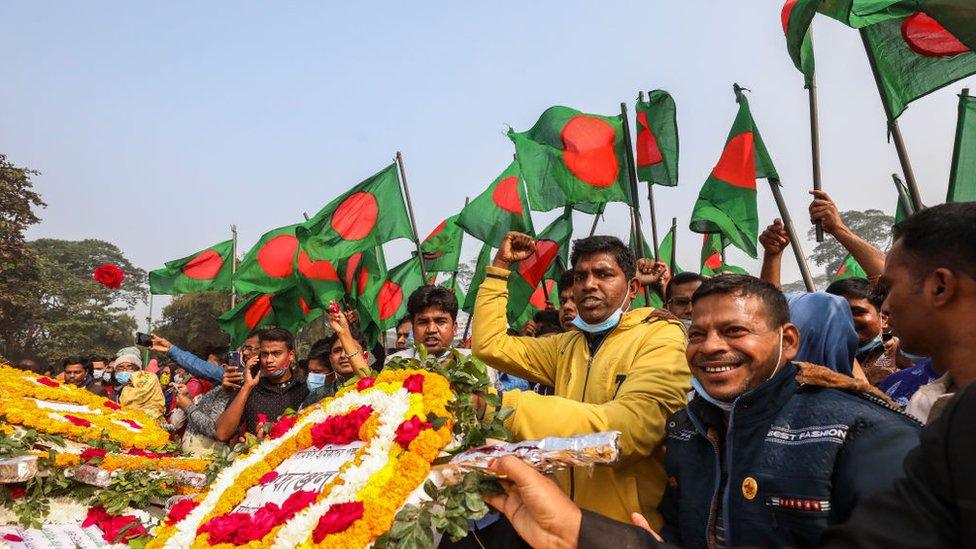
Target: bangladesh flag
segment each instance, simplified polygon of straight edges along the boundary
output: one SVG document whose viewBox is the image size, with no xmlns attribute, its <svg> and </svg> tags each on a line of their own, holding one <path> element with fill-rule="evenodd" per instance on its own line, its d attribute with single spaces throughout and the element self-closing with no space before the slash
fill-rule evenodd
<svg viewBox="0 0 976 549">
<path fill-rule="evenodd" d="M 458 302 L 459 306 L 464 303 L 465 299 L 465 294 L 458 281 L 457 276 L 452 274 L 448 280 L 445 281 L 440 285 L 453 291 Z"/>
<path fill-rule="evenodd" d="M 669 230 L 659 245 L 659 253 L 660 259 L 669 265 L 670 269 L 672 265 L 674 266 L 672 275 L 678 274 L 685 271 L 677 265 L 674 255 L 675 251 L 674 240 L 674 231 Z"/>
<path fill-rule="evenodd" d="M 702 233 L 722 233 L 727 241 L 740 248 L 753 258 L 757 257 L 758 220 L 756 180 L 760 178 L 778 180 L 778 176 L 750 112 L 748 101 L 739 86 L 735 84 L 734 88 L 739 108 L 720 159 L 701 189 L 693 211 L 690 226 L 692 231 Z"/>
<path fill-rule="evenodd" d="M 402 195 L 394 163 L 362 182 L 328 204 L 313 217 L 297 228 L 297 236 L 302 240 L 304 249 L 318 258 L 344 258 L 356 252 L 366 250 L 398 238 L 415 238 Z"/>
<path fill-rule="evenodd" d="M 364 293 L 361 298 L 361 306 L 370 316 L 375 326 L 384 331 L 394 326 L 399 318 L 406 314 L 408 297 L 416 290 L 425 285 L 421 272 L 419 260 L 415 255 L 403 263 L 390 269 L 385 280 L 375 291 L 369 290 Z"/>
<path fill-rule="evenodd" d="M 569 107 L 555 106 L 546 110 L 530 130 L 520 133 L 510 129 L 508 135 L 515 145 L 521 172 L 528 189 L 529 202 L 535 211 L 548 211 L 565 206 L 587 204 L 585 212 L 594 213 L 599 204 L 609 202 L 629 202 L 627 162 L 622 119 L 619 115 L 610 117 L 583 113 Z"/>
<path fill-rule="evenodd" d="M 918 0 L 819 0 L 817 3 L 819 12 L 835 19 L 853 28 L 860 28 L 895 18 L 903 17 L 914 13 Z"/>
<path fill-rule="evenodd" d="M 781 17 L 784 34 L 786 35 L 787 47 L 790 56 L 798 70 L 804 75 L 805 87 L 809 88 L 813 81 L 815 69 L 812 40 L 809 31 L 813 19 L 816 14 L 820 0 L 787 0 L 782 8 Z"/>
<path fill-rule="evenodd" d="M 420 247 L 425 263 L 426 272 L 430 273 L 445 272 L 453 272 L 457 270 L 459 265 L 463 235 L 463 231 L 457 223 L 459 215 L 454 215 L 441 222 L 422 242 Z"/>
<path fill-rule="evenodd" d="M 337 262 L 327 259 L 315 257 L 305 250 L 303 246 L 299 245 L 299 250 L 295 257 L 294 271 L 296 275 L 295 280 L 305 294 L 309 295 L 314 306 L 327 306 L 330 301 L 341 301 L 346 291 L 337 267 Z"/>
<path fill-rule="evenodd" d="M 150 293 L 157 295 L 174 295 L 206 291 L 231 290 L 233 265 L 232 263 L 233 243 L 230 239 L 184 258 L 167 262 L 164 267 L 150 272 L 149 277 Z"/>
<path fill-rule="evenodd" d="M 976 49 L 976 4 L 970 0 L 921 0 L 919 4 L 923 11 L 936 20 L 962 42 L 972 49 Z"/>
<path fill-rule="evenodd" d="M 508 285 L 509 299 L 507 311 L 510 324 L 515 325 L 529 303 L 531 297 L 545 279 L 557 280 L 568 264 L 568 252 L 573 229 L 572 224 L 572 209 L 567 207 L 562 215 L 556 219 L 536 237 L 536 250 L 533 255 L 522 261 L 512 265 Z"/>
<path fill-rule="evenodd" d="M 560 307 L 558 296 L 558 290 L 556 281 L 550 278 L 546 278 L 535 290 L 530 296 L 528 304 L 523 310 L 510 324 L 513 328 L 520 331 L 526 322 L 532 319 L 537 312 L 543 311 L 550 307 L 557 309 Z"/>
<path fill-rule="evenodd" d="M 285 328 L 294 334 L 303 326 L 323 314 L 321 309 L 312 307 L 306 297 L 296 285 L 282 291 L 270 294 L 266 293 L 255 293 L 248 296 L 234 308 L 220 316 L 217 321 L 220 326 L 230 337 L 232 346 L 239 346 L 255 328 L 274 326 Z"/>
<path fill-rule="evenodd" d="M 892 117 L 897 118 L 910 103 L 956 81 L 976 73 L 976 53 L 943 27 L 934 19 L 923 13 L 917 13 L 908 17 L 888 20 L 866 27 L 864 31 L 871 58 L 877 69 L 879 85 L 883 91 L 882 98 Z"/>
<path fill-rule="evenodd" d="M 672 257 L 674 252 L 674 244 L 673 231 L 669 230 L 658 247 L 659 259 L 670 266 L 674 264 L 676 268 L 672 275 L 682 272 L 684 271 L 675 264 Z M 664 306 L 663 300 L 659 294 L 651 289 L 648 289 L 648 294 L 650 298 L 649 304 L 642 290 L 640 291 L 631 303 L 631 308 L 651 307 L 660 308 Z M 644 241 L 644 257 L 652 257 L 646 238 Z M 631 248 L 634 248 L 632 241 Z"/>
<path fill-rule="evenodd" d="M 499 247 L 507 232 L 514 231 L 534 235 L 534 230 L 524 187 L 522 183 L 518 163 L 513 161 L 489 186 L 486 190 L 464 207 L 457 220 L 457 224 L 467 233 L 492 246 Z"/>
<path fill-rule="evenodd" d="M 703 237 L 703 244 L 701 257 L 702 261 L 700 273 L 705 276 L 713 276 L 723 273 L 749 274 L 746 270 L 740 267 L 729 265 L 723 263 L 721 253 L 723 248 L 721 236 L 718 234 L 705 234 Z"/>
<path fill-rule="evenodd" d="M 678 181 L 678 135 L 676 119 L 676 105 L 670 94 L 662 90 L 650 91 L 647 101 L 638 101 L 635 108 L 637 128 L 636 147 L 636 172 L 639 181 L 668 186 L 676 186 Z"/>
<path fill-rule="evenodd" d="M 959 202 L 976 201 L 976 97 L 965 95 L 960 95 L 955 143 L 946 202 Z"/>
<path fill-rule="evenodd" d="M 349 306 L 357 308 L 361 305 L 361 298 L 368 292 L 375 294 L 386 278 L 387 272 L 385 260 L 380 246 L 375 249 L 355 253 L 345 260 L 339 261 L 339 272 L 346 294 L 350 301 Z"/>
<path fill-rule="evenodd" d="M 237 270 L 234 285 L 241 295 L 252 293 L 272 294 L 295 285 L 295 262 L 299 244 L 295 232 L 299 224 L 274 229 L 261 236 L 258 242 L 245 256 Z"/>
<path fill-rule="evenodd" d="M 492 246 L 486 242 L 482 247 L 479 253 L 471 282 L 468 288 L 465 298 L 462 303 L 461 309 L 470 315 L 473 311 L 477 294 L 481 284 L 485 279 L 487 267 L 491 264 L 492 258 Z"/>
<path fill-rule="evenodd" d="M 851 278 L 868 278 L 864 270 L 851 254 L 847 254 L 843 262 L 833 276 L 832 281 L 836 281 Z"/>
</svg>

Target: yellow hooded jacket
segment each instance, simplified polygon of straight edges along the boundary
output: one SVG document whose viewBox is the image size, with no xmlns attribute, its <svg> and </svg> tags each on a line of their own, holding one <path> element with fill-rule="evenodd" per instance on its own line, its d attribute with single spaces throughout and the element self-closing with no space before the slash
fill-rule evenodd
<svg viewBox="0 0 976 549">
<path fill-rule="evenodd" d="M 503 394 L 503 406 L 515 410 L 505 424 L 518 440 L 531 440 L 549 436 L 566 436 L 606 431 L 621 431 L 621 455 L 617 464 L 592 468 L 576 468 L 556 475 L 562 487 L 579 506 L 629 524 L 631 512 L 641 512 L 658 532 L 663 524 L 657 508 L 665 489 L 666 477 L 663 463 L 665 430 L 667 416 L 685 407 L 691 377 L 685 356 L 686 338 L 681 324 L 670 315 L 647 307 L 626 312 L 592 357 L 583 332 L 575 331 L 544 338 L 507 336 L 507 270 L 490 266 L 477 296 L 473 318 L 472 354 L 501 371 L 555 387 L 555 396 L 544 396 L 528 391 L 511 390 Z"/>
</svg>

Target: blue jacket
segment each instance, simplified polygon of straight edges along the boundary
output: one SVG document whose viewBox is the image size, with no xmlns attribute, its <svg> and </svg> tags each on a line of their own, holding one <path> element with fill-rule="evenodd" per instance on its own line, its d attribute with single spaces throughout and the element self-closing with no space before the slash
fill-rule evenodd
<svg viewBox="0 0 976 549">
<path fill-rule="evenodd" d="M 223 382 L 224 369 L 220 366 L 204 360 L 190 352 L 182 349 L 173 344 L 167 354 L 172 359 L 180 366 L 187 370 L 193 376 L 211 381 L 218 384 Z"/>
<path fill-rule="evenodd" d="M 726 425 L 720 409 L 698 397 L 668 420 L 666 467 L 669 482 L 660 509 L 665 520 L 664 538 L 684 548 L 710 547 L 715 545 L 716 509 L 720 509 L 727 545 L 814 547 L 826 526 L 844 521 L 860 499 L 889 486 L 901 475 L 904 456 L 919 443 L 920 424 L 893 408 L 883 394 L 866 384 L 817 365 L 788 363 L 769 381 L 736 399 Z M 723 466 L 727 478 L 724 491 L 718 493 L 722 471 Z"/>
</svg>

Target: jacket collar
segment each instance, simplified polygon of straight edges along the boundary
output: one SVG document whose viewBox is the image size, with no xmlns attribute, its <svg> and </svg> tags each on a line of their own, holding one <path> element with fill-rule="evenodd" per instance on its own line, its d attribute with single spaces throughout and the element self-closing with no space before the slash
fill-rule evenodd
<svg viewBox="0 0 976 549">
<path fill-rule="evenodd" d="M 732 413 L 737 424 L 770 418 L 776 415 L 779 411 L 790 399 L 799 387 L 796 377 L 798 370 L 796 365 L 792 362 L 787 362 L 779 370 L 773 378 L 761 384 L 757 387 L 741 395 L 734 401 Z M 722 419 L 722 410 L 696 395 L 688 404 L 688 413 L 697 429 L 702 435 L 706 435 L 706 425 L 719 426 L 715 424 Z"/>
</svg>

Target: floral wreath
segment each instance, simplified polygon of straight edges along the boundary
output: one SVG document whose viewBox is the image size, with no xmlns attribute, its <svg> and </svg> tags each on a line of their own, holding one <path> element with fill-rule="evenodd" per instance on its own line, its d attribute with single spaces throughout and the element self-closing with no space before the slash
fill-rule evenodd
<svg viewBox="0 0 976 549">
<path fill-rule="evenodd" d="M 224 469 L 203 495 L 174 504 L 147 547 L 160 548 L 253 546 L 257 547 L 365 547 L 392 527 L 396 513 L 427 477 L 432 462 L 452 438 L 452 418 L 446 407 L 454 398 L 448 379 L 434 372 L 413 369 L 386 370 L 376 376 L 364 378 L 302 414 L 283 417 L 273 425 L 267 439 Z M 295 491 L 282 504 L 267 503 L 252 514 L 232 511 L 246 499 L 246 492 L 252 487 L 265 484 L 277 478 L 276 468 L 293 454 L 313 446 L 321 448 L 327 444 L 348 444 L 357 440 L 366 442 L 329 482 L 317 491 Z"/>
<path fill-rule="evenodd" d="M 169 434 L 141 411 L 126 408 L 82 388 L 0 364 L 0 417 L 4 422 L 51 435 L 59 435 L 78 442 L 95 443 L 108 439 L 126 448 L 157 449 L 167 445 Z"/>
</svg>

